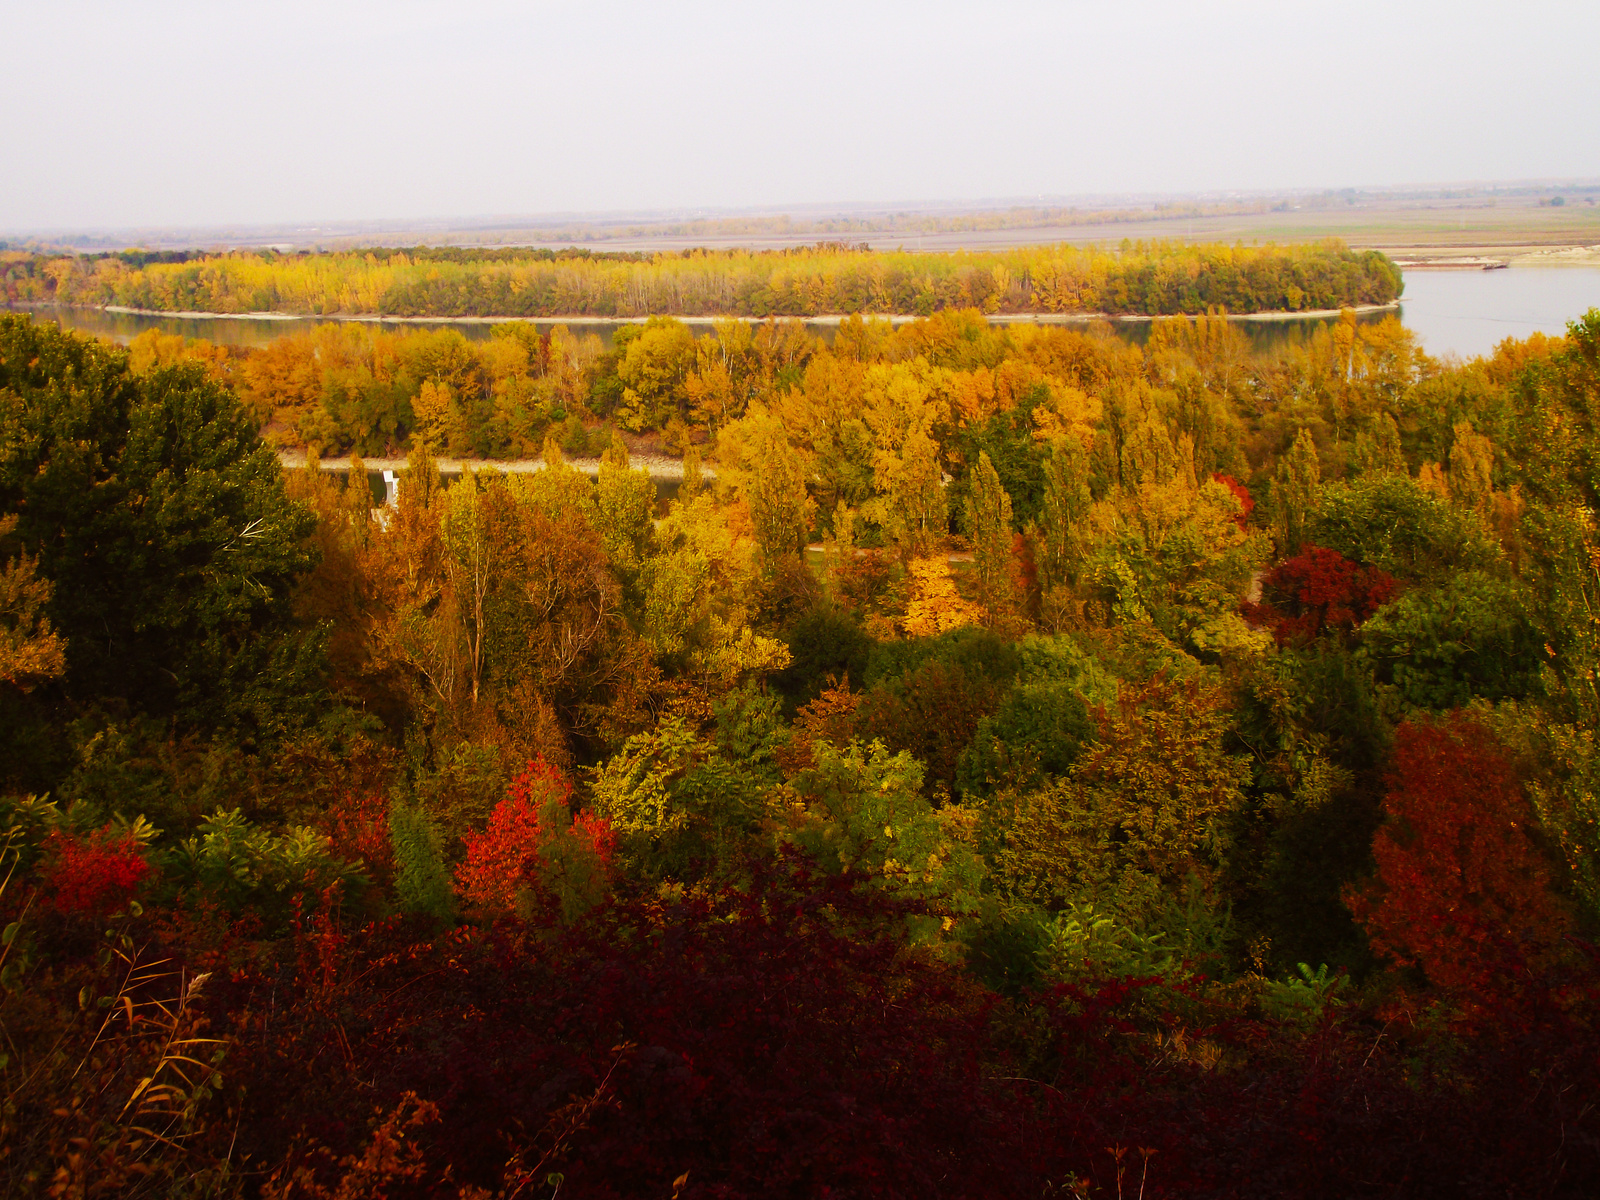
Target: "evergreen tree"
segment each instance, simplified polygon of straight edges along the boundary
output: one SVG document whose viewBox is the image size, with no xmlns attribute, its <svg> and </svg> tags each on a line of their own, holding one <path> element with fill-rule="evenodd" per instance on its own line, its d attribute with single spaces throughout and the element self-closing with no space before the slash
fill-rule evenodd
<svg viewBox="0 0 1600 1200">
<path fill-rule="evenodd" d="M 1012 575 L 1013 532 L 1011 499 L 1003 487 L 987 453 L 982 451 L 973 472 L 966 508 L 966 520 L 972 542 L 979 603 L 984 606 L 988 624 L 998 624 L 1015 615 L 1018 609 L 1017 591 Z"/>
<path fill-rule="evenodd" d="M 425 811 L 421 807 L 397 798 L 390 805 L 388 822 L 392 849 L 396 866 L 396 899 L 402 911 L 428 916 L 440 924 L 450 924 L 455 918 L 455 902 L 450 875 L 445 865 L 438 832 Z"/>
<path fill-rule="evenodd" d="M 1302 429 L 1287 455 L 1281 460 L 1272 491 L 1275 529 L 1281 555 L 1289 557 L 1297 553 L 1308 536 L 1311 523 L 1317 511 L 1321 473 L 1318 453 L 1310 429 Z"/>
</svg>

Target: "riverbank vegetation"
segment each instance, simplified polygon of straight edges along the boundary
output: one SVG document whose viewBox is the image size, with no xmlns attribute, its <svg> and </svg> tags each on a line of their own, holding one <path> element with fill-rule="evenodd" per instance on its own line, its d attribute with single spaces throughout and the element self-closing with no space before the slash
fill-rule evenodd
<svg viewBox="0 0 1600 1200">
<path fill-rule="evenodd" d="M 1381 252 L 1352 252 L 1338 241 L 1294 246 L 1254 246 L 1156 241 L 1124 244 L 1116 251 L 1056 245 L 988 252 L 929 253 L 877 252 L 835 243 L 782 251 L 691 251 L 643 255 L 526 249 L 474 250 L 448 248 L 283 254 L 268 251 L 188 256 L 174 263 L 126 253 L 51 258 L 10 251 L 0 257 L 6 302 L 122 306 L 166 312 L 353 314 L 405 317 L 641 317 L 653 315 L 770 317 L 860 313 L 926 315 L 945 309 L 974 307 L 989 313 L 1199 314 L 1218 307 L 1237 312 L 1316 310 L 1389 303 L 1400 295 L 1400 272 Z"/>
<path fill-rule="evenodd" d="M 890 1196 L 1589 1196 L 1600 1182 L 1600 860 L 1597 856 L 1600 310 L 1559 338 L 1533 337 L 1466 364 L 1430 360 L 1397 322 L 1342 320 L 1267 358 L 1219 316 L 1157 322 L 1143 347 L 1093 328 L 993 327 L 974 311 L 904 325 L 852 320 L 825 346 L 794 325 L 729 323 L 704 338 L 657 319 L 604 350 L 520 326 L 476 348 L 452 335 L 323 331 L 251 357 L 153 336 L 124 352 L 15 317 L 0 318 L 0 1175 L 8 1192 L 182 1196 Z M 258 424 L 295 431 L 354 378 L 405 393 L 392 442 L 411 454 L 395 508 L 375 507 L 363 472 L 282 471 Z M 460 413 L 518 390 L 552 410 L 519 432 L 546 470 L 439 477 Z M 664 505 L 618 432 L 593 480 L 565 465 L 561 438 L 601 422 L 677 440 L 684 487 Z"/>
</svg>

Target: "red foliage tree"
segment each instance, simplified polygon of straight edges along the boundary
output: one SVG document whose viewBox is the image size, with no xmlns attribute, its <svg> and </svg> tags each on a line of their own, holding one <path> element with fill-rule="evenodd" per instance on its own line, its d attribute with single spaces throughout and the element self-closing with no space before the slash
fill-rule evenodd
<svg viewBox="0 0 1600 1200">
<path fill-rule="evenodd" d="M 1032 542 L 1019 532 L 1013 539 L 1011 568 L 1013 586 L 1030 612 L 1037 612 L 1040 590 L 1037 564 Z"/>
<path fill-rule="evenodd" d="M 1264 602 L 1243 604 L 1244 615 L 1255 624 L 1270 626 L 1279 645 L 1314 639 L 1326 630 L 1349 633 L 1396 595 L 1398 582 L 1384 571 L 1350 561 L 1336 551 L 1308 545 L 1300 554 L 1277 565 L 1262 578 Z"/>
<path fill-rule="evenodd" d="M 352 862 L 360 862 L 368 875 L 379 887 L 389 887 L 394 871 L 393 851 L 388 822 L 389 799 L 380 792 L 360 791 L 353 788 L 342 791 L 314 821 L 314 827 L 329 838 L 329 850 L 335 857 Z"/>
<path fill-rule="evenodd" d="M 540 884 L 547 862 L 560 856 L 554 853 L 558 842 L 569 842 L 569 848 L 593 857 L 603 872 L 609 870 L 616 836 L 605 819 L 590 813 L 571 816 L 572 785 L 556 768 L 541 757 L 529 763 L 525 771 L 509 786 L 507 797 L 496 806 L 484 831 L 465 836 L 466 858 L 456 872 L 457 890 L 471 903 L 491 909 L 513 909 L 520 891 Z"/>
<path fill-rule="evenodd" d="M 1400 725 L 1385 807 L 1388 819 L 1373 841 L 1378 875 L 1364 888 L 1346 890 L 1346 904 L 1366 928 L 1375 948 L 1402 964 L 1419 966 L 1431 984 L 1450 992 L 1462 994 L 1501 992 L 1559 943 L 1570 922 L 1549 891 L 1546 862 L 1527 834 L 1534 816 L 1504 750 L 1490 731 L 1470 715 L 1457 711 L 1441 721 L 1417 719 Z"/>
<path fill-rule="evenodd" d="M 1221 472 L 1216 472 L 1210 477 L 1215 481 L 1222 484 L 1229 489 L 1239 501 L 1241 510 L 1235 519 L 1241 529 L 1246 528 L 1250 514 L 1255 506 L 1253 498 L 1247 488 L 1232 476 Z"/>
<path fill-rule="evenodd" d="M 109 825 L 84 837 L 55 830 L 45 838 L 41 880 L 47 901 L 57 912 L 101 918 L 126 904 L 152 870 L 132 833 L 117 834 Z"/>
</svg>

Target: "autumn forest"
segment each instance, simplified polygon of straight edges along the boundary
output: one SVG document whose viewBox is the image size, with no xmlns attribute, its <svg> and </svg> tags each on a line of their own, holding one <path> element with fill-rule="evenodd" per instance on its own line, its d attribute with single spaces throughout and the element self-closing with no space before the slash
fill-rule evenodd
<svg viewBox="0 0 1600 1200">
<path fill-rule="evenodd" d="M 7 1195 L 315 1198 L 1549 1196 L 1600 1191 L 1600 615 L 1600 310 L 1472 361 L 1431 358 L 1385 306 L 1401 291 L 1392 262 L 1333 243 L 1283 249 L 1164 244 L 918 256 L 830 246 L 789 253 L 377 252 L 3 257 L 7 301 L 189 311 L 574 318 L 497 324 L 490 334 L 326 323 L 247 349 L 150 331 L 124 348 L 59 331 L 44 315 L 0 315 L 0 1190 Z M 1345 310 L 1265 350 L 1223 312 Z M 990 318 L 1025 311 L 1150 315 L 1148 334 Z M 405 459 L 393 489 L 375 485 L 364 459 Z M 603 338 L 574 327 L 583 316 L 638 317 Z M 793 318 L 850 313 L 825 333 Z"/>
</svg>

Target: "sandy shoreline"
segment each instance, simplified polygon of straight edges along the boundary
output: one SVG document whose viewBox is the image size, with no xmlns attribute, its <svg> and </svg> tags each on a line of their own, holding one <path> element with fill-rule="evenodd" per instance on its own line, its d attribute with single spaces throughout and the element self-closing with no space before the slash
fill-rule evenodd
<svg viewBox="0 0 1600 1200">
<path fill-rule="evenodd" d="M 410 317 L 363 314 L 294 314 L 278 312 L 227 313 L 184 310 L 155 310 L 122 306 L 41 305 L 37 307 L 83 308 L 115 314 L 189 320 L 300 321 L 381 324 L 443 324 L 488 325 L 517 323 L 583 325 L 623 325 L 644 323 L 649 317 L 604 317 L 585 315 L 537 317 L 505 316 L 444 316 Z M 1085 324 L 1102 321 L 1145 324 L 1169 315 L 1086 313 L 987 313 L 990 323 Z M 809 325 L 837 326 L 854 314 L 828 314 L 792 317 L 715 316 L 665 314 L 686 324 L 708 326 L 727 319 L 759 324 L 769 319 L 801 321 Z M 1341 309 L 1277 310 L 1242 314 L 1224 313 L 1227 320 L 1259 322 L 1329 318 L 1339 316 Z M 886 320 L 896 325 L 908 324 L 925 318 L 912 314 L 867 314 L 858 314 L 868 320 Z M 1352 306 L 1357 314 L 1397 310 L 1401 302 L 1397 300 L 1385 304 Z"/>
<path fill-rule="evenodd" d="M 1447 247 L 1427 246 L 1387 246 L 1382 248 L 1402 270 L 1493 269 L 1507 267 L 1568 266 L 1591 267 L 1600 266 L 1600 244 L 1589 245 L 1575 244 L 1544 246 L 1505 244 L 1483 244 Z"/>
</svg>

